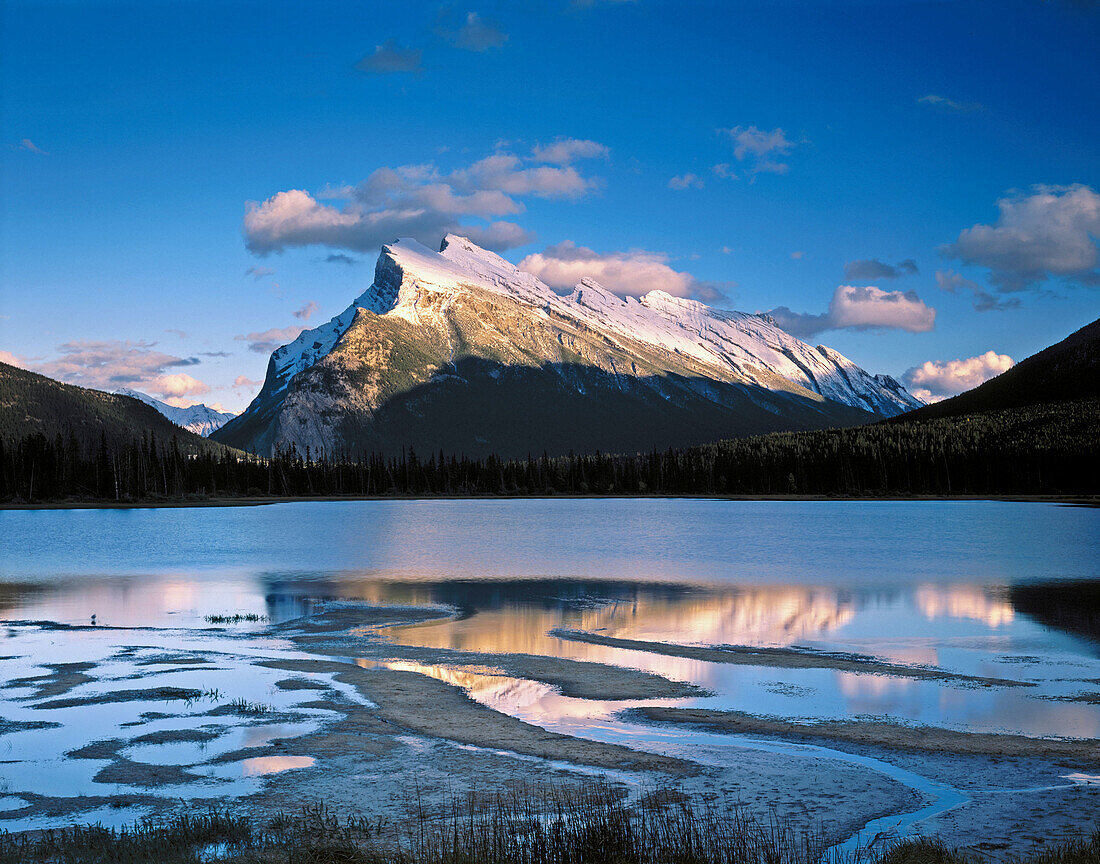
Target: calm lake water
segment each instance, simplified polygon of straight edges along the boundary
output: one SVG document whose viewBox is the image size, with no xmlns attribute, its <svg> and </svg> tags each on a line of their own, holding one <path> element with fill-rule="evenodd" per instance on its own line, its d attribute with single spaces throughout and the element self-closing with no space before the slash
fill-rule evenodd
<svg viewBox="0 0 1100 864">
<path fill-rule="evenodd" d="M 280 503 L 263 507 L 3 512 L 0 516 L 0 619 L 86 623 L 92 614 L 107 625 L 189 627 L 209 614 L 257 612 L 277 621 L 295 617 L 323 599 L 362 599 L 381 604 L 445 604 L 461 610 L 456 618 L 393 631 L 395 642 L 483 651 L 537 653 L 617 663 L 700 683 L 718 696 L 688 703 L 805 718 L 878 716 L 965 729 L 1008 730 L 1029 734 L 1100 737 L 1100 706 L 1069 700 L 1095 689 L 1100 670 L 1095 611 L 1081 607 L 1079 582 L 1100 581 L 1100 509 L 1007 502 L 745 502 L 702 500 L 552 500 Z M 555 626 L 619 637 L 684 643 L 791 646 L 850 651 L 969 674 L 1028 681 L 1033 688 L 986 688 L 822 670 L 731 666 L 565 641 L 548 635 Z M 550 691 L 529 704 L 494 704 L 545 725 L 580 708 Z M 500 683 L 465 679 L 474 694 Z M 430 675 L 468 674 L 434 668 Z"/>
<path fill-rule="evenodd" d="M 296 617 L 331 599 L 452 607 L 448 618 L 389 630 L 393 644 L 550 655 L 642 669 L 701 685 L 714 695 L 643 703 L 726 709 L 810 720 L 881 718 L 974 731 L 1006 731 L 1035 736 L 1100 737 L 1100 593 L 1090 586 L 1100 584 L 1100 510 L 1048 504 L 989 502 L 744 502 L 701 500 L 553 500 L 294 503 L 258 507 L 0 512 L 0 655 L 0 719 L 37 719 L 15 681 L 54 663 L 94 659 L 117 683 L 133 679 L 141 657 L 194 643 L 207 614 L 258 613 L 276 622 Z M 676 753 L 686 734 L 633 726 L 615 714 L 629 703 L 567 698 L 553 688 L 480 667 L 424 665 L 397 658 L 392 665 L 454 682 L 485 704 L 553 730 Z M 77 743 L 114 737 L 140 704 L 54 711 L 62 726 L 7 734 L 0 742 L 0 815 L 27 806 L 19 790 L 49 795 L 102 793 L 94 762 L 63 758 Z M 549 634 L 558 627 L 629 639 L 712 645 L 794 646 L 857 653 L 969 675 L 1011 679 L 1031 686 L 1003 687 L 815 669 L 736 666 L 563 640 Z M 212 674 L 178 669 L 173 684 L 224 690 L 287 707 L 310 696 L 276 692 L 273 674 L 259 671 L 245 659 Z M 249 791 L 263 773 L 300 766 L 243 761 L 200 771 L 221 787 L 179 786 L 178 798 Z M 292 650 L 284 639 L 238 634 L 224 645 L 201 644 L 245 658 Z M 242 745 L 236 737 L 298 735 L 324 721 L 305 712 L 300 729 L 278 726 L 236 730 L 218 745 L 228 752 Z M 52 631 L 25 622 L 88 623 L 94 613 L 98 624 L 161 630 Z M 194 744 L 131 755 L 152 762 L 197 761 Z M 126 654 L 137 631 L 145 648 Z M 94 692 L 104 684 L 88 683 L 72 692 Z M 51 825 L 28 818 L 12 827 Z M 193 724 L 209 722 L 198 704 Z"/>
</svg>

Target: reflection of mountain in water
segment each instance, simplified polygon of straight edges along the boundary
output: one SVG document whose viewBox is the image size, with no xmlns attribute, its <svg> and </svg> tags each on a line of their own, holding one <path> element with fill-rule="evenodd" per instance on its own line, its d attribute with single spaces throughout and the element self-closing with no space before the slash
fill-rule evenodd
<svg viewBox="0 0 1100 864">
<path fill-rule="evenodd" d="M 1009 590 L 1009 599 L 1017 611 L 1049 627 L 1100 642 L 1100 581 L 1080 580 L 1074 581 L 1014 585 Z"/>
</svg>

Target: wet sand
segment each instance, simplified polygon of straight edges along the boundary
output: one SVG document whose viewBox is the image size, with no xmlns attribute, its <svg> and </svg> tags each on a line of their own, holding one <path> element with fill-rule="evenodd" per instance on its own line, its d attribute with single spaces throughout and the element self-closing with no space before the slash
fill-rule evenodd
<svg viewBox="0 0 1100 864">
<path fill-rule="evenodd" d="M 942 680 L 984 686 L 1031 687 L 1035 684 L 1007 679 L 964 675 L 930 667 L 893 664 L 868 656 L 849 653 L 825 652 L 808 649 L 741 646 L 695 646 L 609 637 L 583 631 L 556 629 L 549 633 L 561 639 L 717 663 L 797 669 L 823 669 L 927 680 Z"/>
<path fill-rule="evenodd" d="M 758 817 L 791 819 L 840 841 L 872 819 L 918 808 L 922 796 L 881 772 L 796 750 L 774 754 L 737 745 L 743 735 L 869 754 L 971 792 L 972 801 L 927 823 L 956 843 L 990 854 L 1021 852 L 1062 832 L 1089 828 L 1100 809 L 1100 790 L 1065 782 L 1065 774 L 1100 767 L 1100 742 L 1051 740 L 904 726 L 875 720 L 808 724 L 735 712 L 652 706 L 630 708 L 626 719 L 668 729 L 700 728 L 728 735 L 732 744 L 721 764 L 554 733 L 478 703 L 459 685 L 412 670 L 431 667 L 491 670 L 520 682 L 536 682 L 578 699 L 639 701 L 705 694 L 697 685 L 623 667 L 534 655 L 487 653 L 397 645 L 387 640 L 386 628 L 455 615 L 451 608 L 384 607 L 332 602 L 317 615 L 246 632 L 200 628 L 191 632 L 197 641 L 220 639 L 218 651 L 198 647 L 153 653 L 148 646 L 123 647 L 114 654 L 149 672 L 214 669 L 235 664 L 271 674 L 271 691 L 300 700 L 281 709 L 234 707 L 227 696 L 213 697 L 185 718 L 173 706 L 194 702 L 196 688 L 128 687 L 96 693 L 102 666 L 94 662 L 51 664 L 43 674 L 21 677 L 18 685 L 33 692 L 18 698 L 46 714 L 109 705 L 136 713 L 112 737 L 75 746 L 68 758 L 96 762 L 96 782 L 121 785 L 114 794 L 68 798 L 9 790 L 28 801 L 27 809 L 0 814 L 0 829 L 10 817 L 87 812 L 96 807 L 143 807 L 145 813 L 180 812 L 172 788 L 210 782 L 210 771 L 254 764 L 273 769 L 249 792 L 212 800 L 266 816 L 323 801 L 336 812 L 390 818 L 413 805 L 440 814 L 456 795 L 584 788 L 600 777 L 626 795 L 640 796 L 657 789 L 741 804 Z M 944 670 L 888 664 L 862 655 L 671 645 L 594 637 L 610 647 L 679 652 L 672 656 L 753 665 L 835 669 L 887 676 L 951 678 Z M 237 730 L 271 728 L 275 732 L 174 765 L 142 760 L 149 747 L 216 744 Z M 297 656 L 226 655 L 227 640 L 248 648 L 257 635 L 285 640 L 300 652 Z M 985 687 L 1011 686 L 1022 682 L 957 676 L 956 684 Z M 313 731 L 290 731 L 310 717 Z M 0 740 L 21 727 L 0 725 Z M 1058 789 L 1037 796 L 1031 789 L 1052 786 Z M 143 630 L 141 639 L 151 642 L 156 630 Z M 164 710 L 147 710 L 159 698 Z"/>
</svg>

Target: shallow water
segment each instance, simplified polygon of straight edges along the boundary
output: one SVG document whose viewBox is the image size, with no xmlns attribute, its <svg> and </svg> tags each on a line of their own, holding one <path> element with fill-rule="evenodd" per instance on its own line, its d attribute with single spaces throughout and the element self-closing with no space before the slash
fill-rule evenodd
<svg viewBox="0 0 1100 864">
<path fill-rule="evenodd" d="M 877 717 L 976 731 L 1008 731 L 1035 736 L 1100 737 L 1100 706 L 1078 698 L 1100 692 L 1099 610 L 1083 609 L 1076 583 L 1100 581 L 1100 509 L 994 502 L 743 502 L 692 500 L 553 500 L 503 501 L 396 501 L 289 504 L 241 508 L 0 512 L 0 620 L 99 624 L 172 630 L 61 632 L 13 624 L 0 639 L 4 682 L 35 673 L 34 665 L 86 659 L 94 644 L 119 683 L 133 670 L 131 658 L 113 656 L 120 645 L 183 645 L 207 615 L 257 613 L 275 622 L 299 616 L 330 599 L 454 607 L 455 616 L 388 631 L 395 644 L 551 655 L 634 667 L 702 685 L 715 695 L 662 703 L 810 719 Z M 866 654 L 904 664 L 933 666 L 965 675 L 1012 679 L 1033 686 L 999 687 L 838 671 L 729 665 L 570 641 L 548 635 L 557 627 L 628 639 L 709 645 L 793 646 Z M 631 741 L 646 750 L 670 746 L 615 718 L 625 703 L 570 699 L 548 686 L 473 669 L 400 663 L 458 684 L 484 703 L 550 729 Z M 196 766 L 204 781 L 177 791 L 253 788 L 260 771 L 307 768 L 308 762 L 236 762 L 202 766 L 214 754 L 241 749 L 244 735 L 295 735 L 321 720 L 307 718 L 281 731 L 240 723 L 214 741 L 135 746 L 126 751 L 141 762 Z M 314 696 L 273 690 L 276 673 L 242 675 L 250 651 L 291 650 L 277 640 L 237 635 L 210 664 L 223 672 L 165 671 L 157 685 L 217 687 L 287 709 Z M 0 794 L 46 772 L 53 781 L 95 792 L 93 761 L 61 759 L 63 732 L 37 729 L 0 736 L 14 766 L 0 765 Z M 145 707 L 126 703 L 94 706 L 73 717 L 102 740 Z M 43 718 L 19 700 L 25 691 L 0 689 L 0 714 L 9 719 Z M 263 628 L 246 623 L 231 629 L 235 635 Z M 212 722 L 195 707 L 195 727 Z M 18 803 L 3 797 L 0 818 Z"/>
</svg>

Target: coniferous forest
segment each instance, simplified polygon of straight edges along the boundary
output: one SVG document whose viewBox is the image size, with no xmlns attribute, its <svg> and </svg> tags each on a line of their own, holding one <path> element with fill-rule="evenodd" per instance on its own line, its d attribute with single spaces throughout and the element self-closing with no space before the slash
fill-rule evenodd
<svg viewBox="0 0 1100 864">
<path fill-rule="evenodd" d="M 124 503 L 251 497 L 338 496 L 601 495 L 797 495 L 832 496 L 1093 494 L 1100 486 L 1100 398 L 951 417 L 886 423 L 814 432 L 784 433 L 723 441 L 692 448 L 640 454 L 533 455 L 523 460 L 471 459 L 455 453 L 321 454 L 292 450 L 267 459 L 220 447 L 195 448 L 181 437 L 162 438 L 148 432 L 125 442 L 102 433 L 98 441 L 83 440 L 73 432 L 52 437 L 37 433 L 15 440 L 0 440 L 0 501 L 19 502 L 78 500 Z"/>
</svg>

